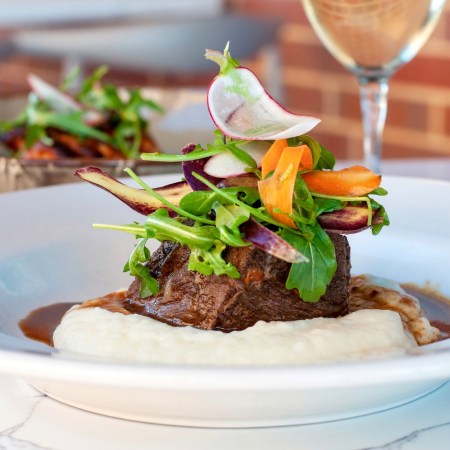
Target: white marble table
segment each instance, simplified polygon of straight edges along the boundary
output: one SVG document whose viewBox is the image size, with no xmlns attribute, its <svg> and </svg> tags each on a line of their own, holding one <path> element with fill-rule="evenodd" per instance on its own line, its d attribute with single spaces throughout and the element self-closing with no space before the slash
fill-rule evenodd
<svg viewBox="0 0 450 450">
<path fill-rule="evenodd" d="M 351 419 L 318 424 L 262 429 L 201 429 L 144 424 L 105 417 L 66 406 L 39 393 L 20 380 L 0 375 L 0 449 L 47 450 L 138 449 L 196 449 L 269 449 L 360 450 L 367 449 L 400 450 L 450 450 L 450 383 L 419 399 L 405 405 L 382 412 Z M 450 180 L 450 158 L 430 161 L 389 161 L 384 164 L 384 174 L 423 176 L 430 178 Z"/>
<path fill-rule="evenodd" d="M 154 425 L 114 419 L 86 412 L 64 405 L 42 395 L 21 381 L 8 377 L 0 376 L 0 449 L 42 450 L 141 449 L 165 450 L 176 449 L 190 450 L 215 449 L 268 449 L 361 450 L 365 449 L 402 450 L 445 450 L 450 448 L 450 383 L 414 402 L 386 411 L 357 418 L 320 424 L 260 429 L 202 429 Z"/>
</svg>

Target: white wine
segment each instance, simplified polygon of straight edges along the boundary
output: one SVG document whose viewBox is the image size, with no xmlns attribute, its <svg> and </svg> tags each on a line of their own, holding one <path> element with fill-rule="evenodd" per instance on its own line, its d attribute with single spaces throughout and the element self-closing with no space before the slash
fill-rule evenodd
<svg viewBox="0 0 450 450">
<path fill-rule="evenodd" d="M 312 25 L 320 39 L 333 56 L 345 66 L 360 76 L 372 77 L 389 76 L 400 66 L 412 59 L 432 32 L 445 4 L 445 0 L 303 0 L 304 9 Z"/>
</svg>

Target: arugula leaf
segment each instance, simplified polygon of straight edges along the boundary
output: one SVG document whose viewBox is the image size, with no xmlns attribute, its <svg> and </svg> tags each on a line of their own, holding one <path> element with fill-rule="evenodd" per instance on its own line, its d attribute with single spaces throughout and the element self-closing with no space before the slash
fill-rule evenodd
<svg viewBox="0 0 450 450">
<path fill-rule="evenodd" d="M 220 189 L 209 181 L 197 173 L 192 171 L 192 175 L 206 185 L 210 189 L 215 192 L 221 197 L 223 202 L 225 200 L 240 206 L 248 210 L 252 216 L 253 216 L 264 222 L 283 228 L 285 225 L 272 218 L 265 210 L 263 207 L 257 208 L 252 207 L 247 204 L 239 199 L 235 198 L 227 193 L 224 189 Z"/>
<path fill-rule="evenodd" d="M 180 215 L 191 219 L 195 221 L 200 221 L 206 224 L 214 224 L 214 222 L 206 218 L 194 215 L 170 202 L 164 197 L 157 192 L 149 186 L 141 179 L 140 179 L 132 169 L 126 168 L 124 171 L 134 179 L 138 184 L 155 198 L 168 207 Z"/>
<path fill-rule="evenodd" d="M 141 144 L 141 134 L 140 125 L 137 123 L 132 123 L 123 121 L 116 127 L 113 134 L 113 138 L 116 145 L 124 154 L 127 158 L 131 158 L 137 155 L 139 148 Z"/>
<path fill-rule="evenodd" d="M 158 240 L 162 241 L 167 240 L 179 242 L 180 244 L 205 250 L 209 250 L 218 238 L 219 234 L 215 226 L 208 225 L 202 226 L 192 226 L 186 225 L 175 219 L 170 218 L 167 209 L 162 208 L 147 216 L 144 227 L 154 233 L 154 237 Z"/>
<path fill-rule="evenodd" d="M 214 247 L 207 252 L 197 248 L 190 248 L 191 252 L 188 264 L 188 269 L 195 271 L 208 276 L 213 273 L 216 275 L 226 275 L 232 278 L 239 278 L 240 275 L 235 266 L 230 263 L 225 262 L 222 257 L 222 252 L 227 246 L 219 240 L 215 242 Z"/>
<path fill-rule="evenodd" d="M 314 169 L 317 170 L 332 170 L 336 164 L 336 160 L 334 154 L 321 145 L 320 144 L 321 150 L 321 155 L 319 160 L 317 164 Z"/>
<path fill-rule="evenodd" d="M 306 184 L 300 174 L 298 174 L 295 181 L 294 190 L 293 200 L 292 202 L 294 213 L 293 217 L 295 221 L 306 224 L 312 224 L 315 222 L 317 214 L 316 211 L 316 207 L 312 196 Z"/>
<path fill-rule="evenodd" d="M 229 205 L 223 205 L 216 201 L 212 207 L 216 214 L 216 226 L 219 231 L 221 241 L 230 246 L 237 247 L 249 246 L 251 244 L 243 240 L 242 236 L 243 236 L 239 229 L 240 225 L 249 220 L 250 214 L 247 210 L 239 206 L 233 204 Z"/>
<path fill-rule="evenodd" d="M 71 90 L 76 84 L 81 75 L 81 70 L 79 66 L 76 66 L 72 68 L 63 81 L 60 86 L 61 90 L 66 92 Z"/>
<path fill-rule="evenodd" d="M 217 275 L 225 274 L 233 278 L 239 278 L 239 273 L 232 263 L 226 263 L 221 256 L 222 251 L 226 248 L 225 244 L 219 240 L 219 231 L 216 227 L 207 225 L 199 226 L 189 226 L 182 224 L 178 221 L 169 217 L 167 210 L 161 209 L 148 216 L 145 225 L 146 229 L 150 229 L 154 234 L 155 238 L 161 241 L 168 240 L 178 242 L 183 245 L 187 245 L 191 252 L 188 267 L 191 270 L 195 270 L 205 275 L 209 275 L 213 273 Z"/>
<path fill-rule="evenodd" d="M 308 240 L 294 231 L 286 228 L 281 231 L 280 236 L 308 258 L 309 261 L 297 264 L 292 264 L 286 283 L 286 289 L 297 289 L 302 299 L 307 302 L 318 302 L 323 294 L 324 295 L 331 280 L 337 268 L 334 245 L 329 237 L 319 224 L 315 224 L 313 228 L 314 234 L 312 240 Z"/>
<path fill-rule="evenodd" d="M 344 206 L 344 202 L 338 199 L 332 198 L 324 198 L 314 197 L 314 201 L 316 208 L 317 216 L 321 215 L 321 214 L 330 212 L 342 209 Z"/>
<path fill-rule="evenodd" d="M 369 195 L 373 195 L 384 196 L 388 194 L 388 191 L 380 186 L 381 187 L 376 188 L 376 189 L 369 193 Z"/>
<path fill-rule="evenodd" d="M 52 143 L 49 139 L 45 132 L 45 130 L 42 126 L 36 125 L 31 125 L 27 127 L 25 134 L 25 144 L 28 149 L 35 143 L 40 140 L 48 144 L 52 145 Z"/>
<path fill-rule="evenodd" d="M 102 65 L 95 70 L 89 77 L 85 78 L 82 84 L 80 91 L 76 96 L 77 99 L 83 102 L 86 100 L 94 89 L 94 86 L 101 81 L 101 79 L 105 76 L 109 69 L 106 65 Z"/>
<path fill-rule="evenodd" d="M 223 204 L 232 204 L 235 202 L 230 199 L 224 199 L 221 195 L 214 191 L 210 190 L 211 191 L 196 191 L 188 193 L 179 201 L 179 207 L 190 213 L 198 216 L 207 214 L 211 211 L 213 203 L 219 201 Z M 231 188 L 222 188 L 221 192 L 227 193 L 235 199 L 240 199 L 246 203 L 251 205 L 252 204 L 259 200 L 259 193 L 256 188 L 244 187 L 233 187 Z"/>
<path fill-rule="evenodd" d="M 375 235 L 379 234 L 379 233 L 384 226 L 390 226 L 390 220 L 386 211 L 384 207 L 374 200 L 370 198 L 371 207 L 372 205 L 373 210 L 376 210 L 375 218 L 374 222 L 371 227 L 372 234 Z"/>
<path fill-rule="evenodd" d="M 149 161 L 168 162 L 178 162 L 191 161 L 210 157 L 218 154 L 222 152 L 223 148 L 214 147 L 210 146 L 205 150 L 198 144 L 193 151 L 186 154 L 163 154 L 158 152 L 148 153 L 144 153 L 141 155 L 141 159 Z"/>
<path fill-rule="evenodd" d="M 147 262 L 150 257 L 150 253 L 146 246 L 147 238 L 143 238 L 138 242 L 130 256 L 124 268 L 124 272 L 130 272 L 131 275 L 140 278 L 141 282 L 140 289 L 140 296 L 144 298 L 149 296 L 158 292 L 159 288 L 157 280 L 153 277 L 151 275 L 147 267 L 143 263 Z"/>
<path fill-rule="evenodd" d="M 95 128 L 86 125 L 83 120 L 83 113 L 82 111 L 64 115 L 51 112 L 40 112 L 36 111 L 36 115 L 34 117 L 34 123 L 43 127 L 55 127 L 76 135 L 84 137 L 91 137 L 110 144 L 112 143 L 111 137 L 107 134 Z M 30 124 L 34 124 L 31 120 Z"/>
<path fill-rule="evenodd" d="M 310 149 L 312 154 L 313 160 L 313 168 L 316 168 L 317 165 L 320 160 L 321 156 L 321 146 L 315 139 L 308 135 L 302 135 L 298 138 L 301 143 L 302 143 L 307 145 Z"/>
<path fill-rule="evenodd" d="M 230 142 L 227 146 L 228 150 L 238 159 L 247 165 L 247 167 L 251 168 L 252 169 L 257 169 L 257 164 L 255 160 L 244 150 L 241 149 L 236 143 L 232 142 Z"/>
</svg>

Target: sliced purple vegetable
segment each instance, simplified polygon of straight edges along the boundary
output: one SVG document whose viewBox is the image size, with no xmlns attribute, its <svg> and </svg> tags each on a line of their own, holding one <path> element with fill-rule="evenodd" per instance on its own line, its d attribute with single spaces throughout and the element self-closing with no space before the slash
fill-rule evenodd
<svg viewBox="0 0 450 450">
<path fill-rule="evenodd" d="M 317 219 L 321 226 L 328 231 L 343 234 L 349 234 L 361 231 L 369 227 L 368 221 L 369 215 L 369 209 L 364 206 L 347 206 L 340 210 L 322 214 Z"/>
<path fill-rule="evenodd" d="M 204 170 L 205 165 L 210 158 L 196 159 L 198 160 L 186 161 L 182 162 L 182 168 L 185 179 L 194 191 L 205 190 L 209 190 L 209 188 L 203 183 L 192 175 L 193 172 L 195 172 L 215 185 L 221 181 L 221 178 L 217 178 L 206 173 Z M 190 153 L 196 148 L 196 144 L 191 143 L 185 146 L 181 151 L 183 155 Z"/>
<path fill-rule="evenodd" d="M 278 258 L 290 263 L 308 262 L 307 258 L 290 244 L 273 232 L 256 221 L 251 218 L 249 220 L 241 225 L 239 229 L 245 235 L 244 239 L 250 242 L 258 248 Z"/>
<path fill-rule="evenodd" d="M 151 214 L 161 207 L 169 210 L 172 216 L 177 214 L 172 211 L 165 205 L 158 200 L 154 198 L 151 194 L 144 190 L 131 187 L 124 184 L 107 174 L 100 169 L 93 167 L 79 168 L 75 174 L 82 179 L 107 191 L 116 197 L 138 213 L 145 215 Z M 193 191 L 188 183 L 183 181 L 156 188 L 153 189 L 174 205 L 178 206 L 181 198 Z"/>
</svg>

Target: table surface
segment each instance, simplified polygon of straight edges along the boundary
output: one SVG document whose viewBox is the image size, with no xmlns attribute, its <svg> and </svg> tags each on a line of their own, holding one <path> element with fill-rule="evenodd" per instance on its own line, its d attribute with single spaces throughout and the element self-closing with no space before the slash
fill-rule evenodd
<svg viewBox="0 0 450 450">
<path fill-rule="evenodd" d="M 450 382 L 416 401 L 386 411 L 350 419 L 318 424 L 274 428 L 221 430 L 163 426 L 125 421 L 82 411 L 62 404 L 39 393 L 22 381 L 8 376 L 0 376 L 0 448 L 36 450 L 106 449 L 110 450 L 129 448 L 136 449 L 210 449 L 275 449 L 356 450 L 370 449 L 397 450 L 442 450 L 450 448 Z M 435 160 L 385 161 L 382 173 L 393 175 L 417 176 L 445 180 L 450 180 L 450 159 Z"/>
<path fill-rule="evenodd" d="M 414 402 L 382 412 L 352 419 L 319 424 L 273 428 L 247 429 L 204 429 L 146 424 L 110 418 L 86 412 L 64 405 L 41 394 L 21 381 L 8 377 L 0 377 L 0 448 L 5 449 L 47 450 L 114 449 L 181 449 L 186 450 L 219 449 L 271 449 L 360 450 L 367 449 L 400 450 L 443 450 L 449 448 L 450 425 L 450 383 Z"/>
</svg>

